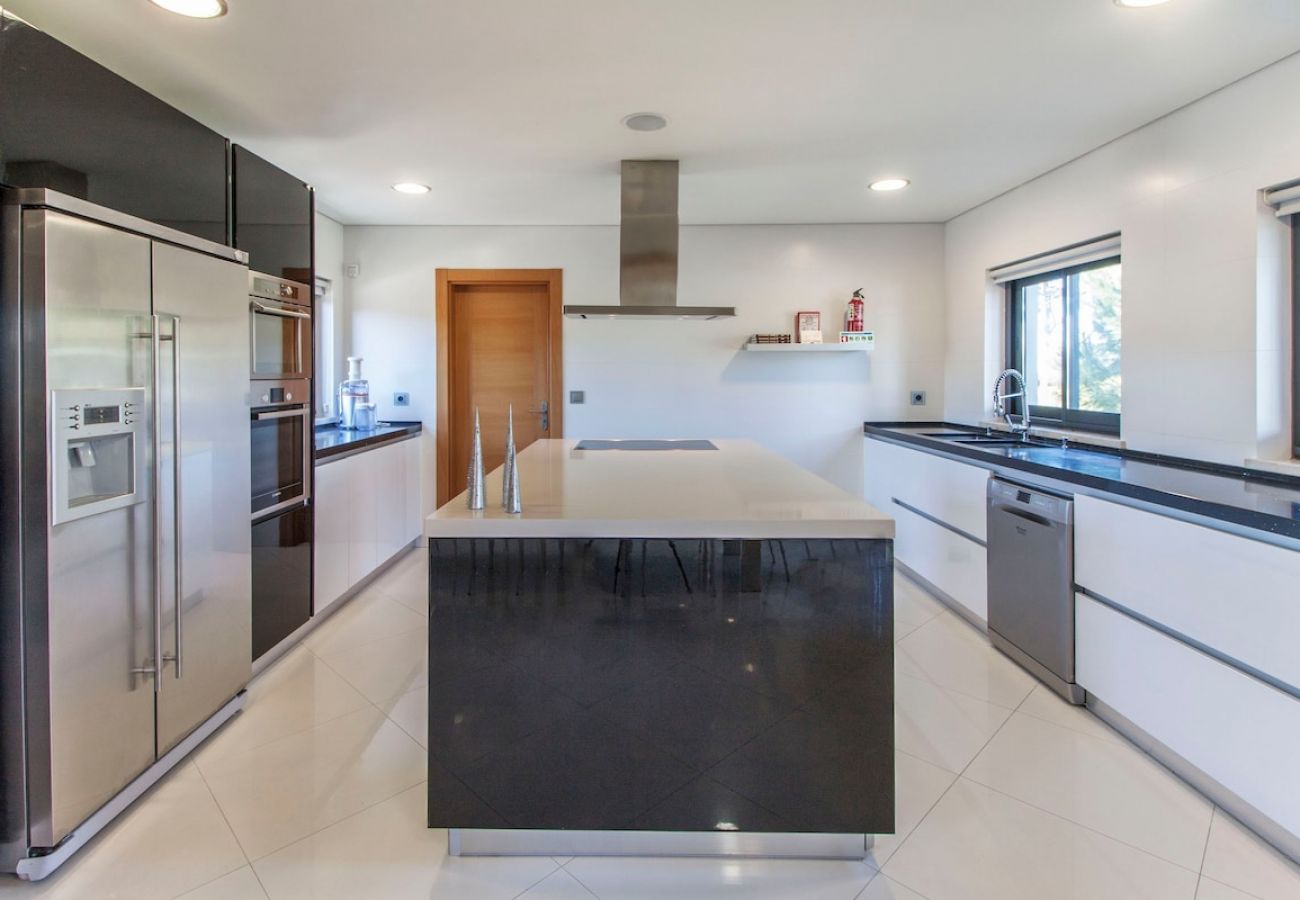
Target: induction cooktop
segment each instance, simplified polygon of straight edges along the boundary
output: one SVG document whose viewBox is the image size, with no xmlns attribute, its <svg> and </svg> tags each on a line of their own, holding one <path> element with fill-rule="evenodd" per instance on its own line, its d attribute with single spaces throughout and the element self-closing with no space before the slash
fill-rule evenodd
<svg viewBox="0 0 1300 900">
<path fill-rule="evenodd" d="M 667 440 L 634 439 L 620 440 L 599 440 L 588 439 L 580 441 L 575 447 L 576 450 L 648 450 L 652 451 L 669 450 L 718 450 L 711 441 L 699 439 Z"/>
</svg>

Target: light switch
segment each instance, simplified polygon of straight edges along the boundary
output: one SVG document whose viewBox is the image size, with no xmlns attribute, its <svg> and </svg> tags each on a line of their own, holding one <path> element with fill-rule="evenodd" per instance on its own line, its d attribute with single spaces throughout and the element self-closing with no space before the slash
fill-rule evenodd
<svg viewBox="0 0 1300 900">
<path fill-rule="evenodd" d="M 579 390 L 571 390 L 569 393 L 569 400 L 571 404 L 578 405 L 585 403 L 585 391 Z"/>
</svg>

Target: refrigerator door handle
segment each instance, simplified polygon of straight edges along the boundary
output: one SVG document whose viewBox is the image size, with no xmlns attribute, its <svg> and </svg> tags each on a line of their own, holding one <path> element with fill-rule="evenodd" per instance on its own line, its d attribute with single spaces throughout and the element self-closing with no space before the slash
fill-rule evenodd
<svg viewBox="0 0 1300 900">
<path fill-rule="evenodd" d="M 153 669 L 155 693 L 160 693 L 162 688 L 163 650 L 163 634 L 161 600 L 163 575 L 162 554 L 162 451 L 161 430 L 162 400 L 160 391 L 161 369 L 161 316 L 152 313 L 151 318 L 152 419 L 153 435 L 152 443 L 153 455 L 153 530 L 154 590 L 154 621 L 153 636 L 154 642 Z"/>
<path fill-rule="evenodd" d="M 183 567 L 182 536 L 181 397 L 181 365 L 180 316 L 172 316 L 172 341 L 173 357 L 172 380 L 173 462 L 173 501 L 174 611 L 175 665 L 174 676 L 178 680 L 182 677 L 183 617 L 182 586 Z"/>
</svg>

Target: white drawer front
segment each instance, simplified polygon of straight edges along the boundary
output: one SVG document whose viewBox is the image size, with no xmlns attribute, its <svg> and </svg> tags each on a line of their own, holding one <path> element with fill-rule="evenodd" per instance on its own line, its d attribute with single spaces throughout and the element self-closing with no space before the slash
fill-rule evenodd
<svg viewBox="0 0 1300 900">
<path fill-rule="evenodd" d="M 984 547 L 894 504 L 890 510 L 896 521 L 895 552 L 896 559 L 913 570 L 968 609 L 981 622 L 987 621 L 987 554 Z"/>
<path fill-rule="evenodd" d="M 1300 686 L 1300 553 L 1091 497 L 1076 497 L 1076 584 L 1288 684 Z"/>
<path fill-rule="evenodd" d="M 1253 678 L 1100 603 L 1082 594 L 1077 595 L 1077 680 L 1086 690 L 1296 836 L 1300 836 L 1300 780 L 1295 773 L 1295 753 L 1300 744 L 1300 700 Z"/>
<path fill-rule="evenodd" d="M 866 480 L 868 501 L 886 512 L 893 507 L 892 499 L 896 498 L 982 541 L 986 534 L 986 489 L 989 471 L 981 467 L 951 460 L 886 442 L 866 439 Z"/>
</svg>

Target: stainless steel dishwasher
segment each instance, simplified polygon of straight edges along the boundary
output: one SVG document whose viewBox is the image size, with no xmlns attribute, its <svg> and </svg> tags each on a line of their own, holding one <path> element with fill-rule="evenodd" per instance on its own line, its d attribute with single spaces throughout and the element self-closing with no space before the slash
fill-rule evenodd
<svg viewBox="0 0 1300 900">
<path fill-rule="evenodd" d="M 1085 692 L 1075 682 L 1075 605 L 1073 587 L 1073 499 L 995 477 L 990 477 L 987 490 L 987 519 L 988 627 L 992 644 L 1069 701 L 1078 705 L 1085 701 Z"/>
</svg>

